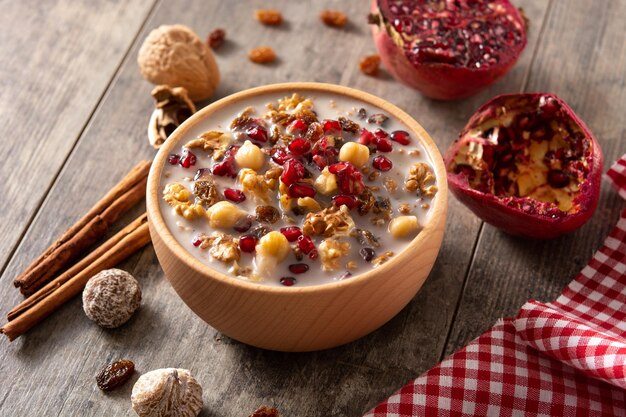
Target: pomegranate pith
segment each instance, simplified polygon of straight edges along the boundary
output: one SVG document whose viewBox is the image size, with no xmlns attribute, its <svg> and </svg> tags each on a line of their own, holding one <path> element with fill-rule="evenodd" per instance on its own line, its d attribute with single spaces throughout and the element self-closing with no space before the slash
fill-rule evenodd
<svg viewBox="0 0 626 417">
<path fill-rule="evenodd" d="M 423 0 L 372 0 L 370 20 L 376 45 L 385 67 L 397 79 L 433 98 L 446 100 L 462 98 L 475 94 L 501 77 L 514 65 L 527 43 L 525 22 L 519 11 L 507 0 L 484 0 L 435 2 Z"/>
<path fill-rule="evenodd" d="M 603 160 L 600 146 L 590 131 L 565 102 L 555 95 L 546 93 L 504 95 L 495 98 L 480 108 L 472 117 L 461 133 L 459 138 L 448 150 L 444 158 L 451 190 L 459 200 L 485 221 L 513 235 L 542 239 L 554 238 L 581 227 L 593 214 L 598 202 Z"/>
</svg>

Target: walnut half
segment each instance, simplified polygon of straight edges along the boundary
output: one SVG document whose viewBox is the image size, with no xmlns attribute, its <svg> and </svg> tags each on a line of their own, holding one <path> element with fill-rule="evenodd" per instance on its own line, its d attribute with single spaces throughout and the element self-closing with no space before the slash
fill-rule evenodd
<svg viewBox="0 0 626 417">
<path fill-rule="evenodd" d="M 189 98 L 186 89 L 179 87 L 173 88 L 167 85 L 159 85 L 152 90 L 151 94 L 156 102 L 156 107 L 150 119 L 148 130 L 148 136 L 150 144 L 157 149 L 162 145 L 173 131 L 189 117 L 196 112 L 196 107 Z"/>
</svg>

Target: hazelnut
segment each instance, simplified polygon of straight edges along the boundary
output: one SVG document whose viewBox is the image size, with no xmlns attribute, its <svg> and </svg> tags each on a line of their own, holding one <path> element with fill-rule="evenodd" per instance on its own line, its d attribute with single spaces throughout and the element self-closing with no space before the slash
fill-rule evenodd
<svg viewBox="0 0 626 417">
<path fill-rule="evenodd" d="M 120 326 L 130 319 L 133 314 L 139 307 L 141 300 L 141 291 L 138 282 L 132 275 L 125 271 L 118 269 L 110 269 L 102 271 L 90 278 L 86 285 L 82 295 L 84 311 L 88 318 L 100 326 L 106 328 L 115 328 Z"/>
<path fill-rule="evenodd" d="M 149 81 L 157 85 L 165 84 L 174 87 L 184 87 L 187 91 L 191 100 L 197 101 L 209 98 L 214 92 L 219 82 L 219 70 L 212 52 L 208 46 L 188 27 L 181 25 L 162 25 L 149 34 L 140 48 L 138 56 L 138 62 L 142 75 Z"/>
<path fill-rule="evenodd" d="M 141 417 L 196 417 L 200 412 L 203 406 L 202 393 L 202 388 L 189 371 L 184 369 L 167 368 L 150 371 L 140 377 L 133 387 L 131 397 L 132 409 Z"/>
</svg>

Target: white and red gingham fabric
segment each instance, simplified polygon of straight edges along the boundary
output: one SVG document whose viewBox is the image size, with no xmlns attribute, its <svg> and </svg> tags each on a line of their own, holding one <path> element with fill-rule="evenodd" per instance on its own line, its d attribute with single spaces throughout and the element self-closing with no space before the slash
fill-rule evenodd
<svg viewBox="0 0 626 417">
<path fill-rule="evenodd" d="M 588 264 L 555 302 L 547 303 L 532 301 L 525 304 L 516 317 L 501 320 L 491 329 L 418 378 L 412 381 L 367 413 L 364 417 L 455 416 L 626 416 L 626 210 L 624 210 L 617 225 Z M 609 169 L 606 178 L 626 200 L 626 154 Z"/>
</svg>

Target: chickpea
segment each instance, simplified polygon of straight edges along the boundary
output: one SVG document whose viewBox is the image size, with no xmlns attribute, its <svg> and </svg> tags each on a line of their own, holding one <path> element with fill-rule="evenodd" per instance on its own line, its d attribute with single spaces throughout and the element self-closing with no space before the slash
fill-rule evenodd
<svg viewBox="0 0 626 417">
<path fill-rule="evenodd" d="M 268 256 L 274 257 L 279 262 L 286 258 L 290 251 L 290 246 L 286 237 L 281 233 L 277 231 L 271 231 L 262 237 L 256 247 L 257 254 L 263 257 Z"/>
<path fill-rule="evenodd" d="M 232 203 L 225 201 L 220 201 L 209 208 L 206 213 L 209 220 L 209 225 L 213 228 L 231 228 L 240 218 L 246 214 L 246 213 L 238 208 Z"/>
<path fill-rule="evenodd" d="M 239 150 L 236 152 L 235 159 L 239 166 L 245 168 L 249 168 L 253 170 L 258 171 L 264 166 L 266 156 L 261 150 L 258 146 L 254 145 L 250 140 L 246 140 Z"/>
<path fill-rule="evenodd" d="M 339 154 L 339 160 L 346 162 L 350 162 L 358 168 L 360 168 L 367 164 L 369 157 L 369 149 L 367 146 L 354 142 L 346 142 L 341 148 Z"/>
<path fill-rule="evenodd" d="M 420 227 L 416 216 L 400 216 L 391 220 L 388 227 L 389 231 L 394 237 L 399 238 L 403 238 L 408 236 L 413 235 L 417 232 Z"/>
<path fill-rule="evenodd" d="M 320 174 L 315 180 L 314 185 L 317 191 L 321 194 L 326 195 L 330 195 L 334 193 L 338 189 L 336 177 L 335 175 L 329 172 L 328 167 L 325 167 Z"/>
</svg>

